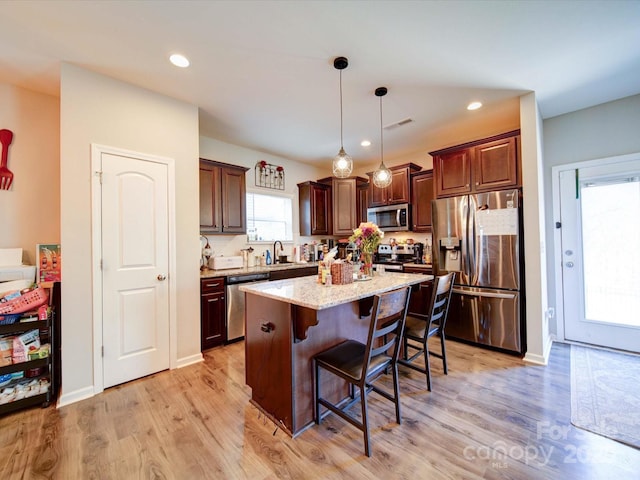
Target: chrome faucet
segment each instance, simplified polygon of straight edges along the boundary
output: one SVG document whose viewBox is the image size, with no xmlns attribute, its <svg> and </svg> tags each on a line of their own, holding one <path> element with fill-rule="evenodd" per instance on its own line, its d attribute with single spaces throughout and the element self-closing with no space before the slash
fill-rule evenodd
<svg viewBox="0 0 640 480">
<path fill-rule="evenodd" d="M 276 248 L 276 244 L 280 243 L 280 250 L 281 252 L 284 251 L 283 246 L 281 241 L 275 241 L 273 247 L 273 262 L 274 264 L 279 263 L 279 256 L 277 255 Z"/>
</svg>

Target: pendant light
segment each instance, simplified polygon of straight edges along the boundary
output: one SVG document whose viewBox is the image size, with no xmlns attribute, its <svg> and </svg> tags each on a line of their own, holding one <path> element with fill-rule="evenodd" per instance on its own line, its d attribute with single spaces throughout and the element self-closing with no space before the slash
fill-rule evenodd
<svg viewBox="0 0 640 480">
<path fill-rule="evenodd" d="M 342 72 L 348 65 L 348 59 L 344 57 L 338 57 L 334 59 L 334 68 L 340 71 L 340 125 L 341 147 L 339 153 L 334 157 L 332 167 L 333 174 L 335 177 L 342 178 L 348 177 L 351 173 L 353 169 L 353 158 L 346 153 L 343 147 L 343 120 L 342 97 Z"/>
<path fill-rule="evenodd" d="M 381 188 L 388 187 L 392 182 L 392 172 L 384 165 L 383 156 L 383 132 L 382 101 L 382 97 L 387 94 L 387 87 L 380 87 L 375 90 L 375 94 L 380 100 L 380 139 L 381 161 L 379 168 L 373 173 L 373 182 L 376 187 Z"/>
</svg>

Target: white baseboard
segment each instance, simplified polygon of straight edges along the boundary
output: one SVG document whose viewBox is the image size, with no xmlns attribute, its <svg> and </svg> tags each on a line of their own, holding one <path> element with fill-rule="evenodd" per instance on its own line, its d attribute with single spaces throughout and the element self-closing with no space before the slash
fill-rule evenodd
<svg viewBox="0 0 640 480">
<path fill-rule="evenodd" d="M 197 363 L 205 361 L 203 356 L 201 352 L 197 354 L 188 357 L 180 358 L 182 359 L 177 359 L 176 366 L 175 368 L 180 368 Z"/>
<path fill-rule="evenodd" d="M 526 362 L 546 366 L 548 362 L 550 356 L 551 348 L 553 344 L 553 341 L 551 337 L 549 337 L 544 350 L 543 355 L 533 354 L 527 352 L 523 359 Z"/>
<path fill-rule="evenodd" d="M 93 386 L 88 386 L 72 392 L 61 395 L 58 399 L 56 406 L 56 408 L 60 408 L 70 404 L 75 403 L 82 400 L 93 397 L 95 394 Z"/>
</svg>

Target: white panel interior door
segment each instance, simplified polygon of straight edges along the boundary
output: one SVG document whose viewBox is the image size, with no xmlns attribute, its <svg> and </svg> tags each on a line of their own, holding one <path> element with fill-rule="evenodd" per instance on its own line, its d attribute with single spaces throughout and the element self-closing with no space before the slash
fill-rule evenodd
<svg viewBox="0 0 640 480">
<path fill-rule="evenodd" d="M 566 339 L 628 351 L 640 352 L 640 242 L 640 224 L 637 220 L 640 209 L 640 160 L 560 172 L 561 222 L 564 326 Z"/>
<path fill-rule="evenodd" d="M 103 371 L 105 388 L 138 378 L 169 368 L 169 329 L 168 272 L 168 173 L 166 165 L 133 157 L 102 153 L 102 241 L 103 309 Z"/>
</svg>

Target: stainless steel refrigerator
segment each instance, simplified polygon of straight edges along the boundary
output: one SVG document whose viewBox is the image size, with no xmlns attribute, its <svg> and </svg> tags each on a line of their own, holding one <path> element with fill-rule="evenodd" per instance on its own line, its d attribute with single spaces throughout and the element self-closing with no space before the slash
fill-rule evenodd
<svg viewBox="0 0 640 480">
<path fill-rule="evenodd" d="M 523 276 L 522 249 L 521 198 L 519 190 L 506 190 L 433 200 L 432 216 L 434 269 L 438 276 L 452 271 L 457 272 L 445 330 L 447 336 L 523 355 L 526 348 L 524 321 Z"/>
</svg>

